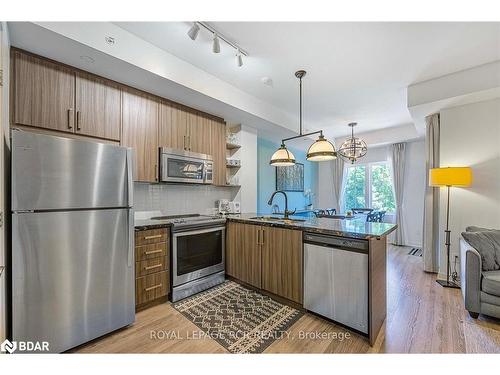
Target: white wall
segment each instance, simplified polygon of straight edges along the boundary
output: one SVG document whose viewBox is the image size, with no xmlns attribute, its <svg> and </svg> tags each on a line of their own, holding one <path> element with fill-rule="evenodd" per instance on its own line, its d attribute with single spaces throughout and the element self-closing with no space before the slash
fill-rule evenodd
<svg viewBox="0 0 500 375">
<path fill-rule="evenodd" d="M 240 140 L 242 147 L 235 154 L 241 161 L 242 167 L 238 173 L 240 180 L 241 188 L 236 198 L 241 202 L 241 211 L 247 213 L 257 212 L 257 131 L 250 127 L 242 125 L 240 132 Z"/>
<path fill-rule="evenodd" d="M 442 110 L 440 114 L 440 166 L 471 166 L 473 175 L 473 182 L 471 188 L 452 188 L 450 217 L 452 265 L 455 254 L 459 257 L 459 243 L 460 233 L 465 230 L 466 226 L 473 225 L 494 228 L 500 228 L 500 99 L 495 99 Z M 440 207 L 440 224 L 442 237 L 444 237 L 446 201 L 446 191 L 442 188 Z M 446 275 L 446 254 L 444 246 L 444 238 L 440 238 L 440 276 Z"/>
<path fill-rule="evenodd" d="M 405 190 L 403 203 L 404 209 L 404 219 L 405 237 L 404 242 L 406 246 L 422 247 L 422 234 L 425 182 L 425 145 L 423 140 L 416 140 L 418 141 L 407 142 L 406 155 L 405 180 L 404 186 Z M 332 184 L 332 164 L 328 162 L 323 163 L 319 163 L 318 184 L 318 208 L 335 207 L 335 197 Z M 369 150 L 365 157 L 359 162 L 363 163 L 370 163 L 384 161 L 389 161 L 391 153 L 390 146 L 382 146 L 380 147 L 369 147 Z M 393 215 L 387 215 L 386 221 L 393 222 L 395 219 Z"/>
</svg>

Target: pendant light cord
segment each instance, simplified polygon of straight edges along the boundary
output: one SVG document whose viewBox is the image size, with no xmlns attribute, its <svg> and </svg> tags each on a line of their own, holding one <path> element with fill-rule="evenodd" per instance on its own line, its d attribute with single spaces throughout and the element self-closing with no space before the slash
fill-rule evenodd
<svg viewBox="0 0 500 375">
<path fill-rule="evenodd" d="M 299 134 L 302 135 L 302 77 L 300 77 L 299 80 L 299 124 L 300 130 Z"/>
</svg>

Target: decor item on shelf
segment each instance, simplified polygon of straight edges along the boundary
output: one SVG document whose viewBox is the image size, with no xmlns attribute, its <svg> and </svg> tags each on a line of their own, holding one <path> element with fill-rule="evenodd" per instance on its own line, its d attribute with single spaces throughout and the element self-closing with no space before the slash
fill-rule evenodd
<svg viewBox="0 0 500 375">
<path fill-rule="evenodd" d="M 353 129 L 358 124 L 354 122 L 347 125 L 351 128 L 351 138 L 347 139 L 340 147 L 337 153 L 339 156 L 345 160 L 349 160 L 353 164 L 360 158 L 366 155 L 367 151 L 367 145 L 365 141 L 359 138 L 354 137 Z"/>
<path fill-rule="evenodd" d="M 235 50 L 236 64 L 239 68 L 243 66 L 243 56 L 247 57 L 249 56 L 248 52 L 241 48 L 240 46 L 233 42 L 227 37 L 223 35 L 219 32 L 213 27 L 209 24 L 205 22 L 195 21 L 190 28 L 187 33 L 188 37 L 194 41 L 196 40 L 200 30 L 200 26 L 202 27 L 211 33 L 213 37 L 212 46 L 212 52 L 217 54 L 221 52 L 220 40 L 224 41 L 224 42 Z"/>
<path fill-rule="evenodd" d="M 304 191 L 304 165 L 300 163 L 297 163 L 290 167 L 276 167 L 276 190 L 291 191 L 300 192 Z"/>
<path fill-rule="evenodd" d="M 241 166 L 241 160 L 237 159 L 233 159 L 227 158 L 226 161 L 226 165 L 228 166 L 232 166 L 237 167 Z"/>
<path fill-rule="evenodd" d="M 277 167 L 292 166 L 295 164 L 295 157 L 286 147 L 285 142 L 288 141 L 313 135 L 319 134 L 318 138 L 309 148 L 306 158 L 310 161 L 321 161 L 332 160 L 336 158 L 336 153 L 334 145 L 325 138 L 322 130 L 303 134 L 302 129 L 302 78 L 306 75 L 306 71 L 300 70 L 295 73 L 295 75 L 299 80 L 299 135 L 283 139 L 279 148 L 272 156 L 269 164 Z"/>
<path fill-rule="evenodd" d="M 454 186 L 457 187 L 467 187 L 471 185 L 472 181 L 472 170 L 468 167 L 447 167 L 443 168 L 433 168 L 429 170 L 429 185 L 435 187 L 447 187 L 447 193 L 446 223 L 445 236 L 445 244 L 447 252 L 447 276 L 446 280 L 435 280 L 444 287 L 457 288 L 461 288 L 454 281 L 450 281 L 450 238 L 451 232 L 449 229 L 450 205 L 450 187 Z"/>
</svg>

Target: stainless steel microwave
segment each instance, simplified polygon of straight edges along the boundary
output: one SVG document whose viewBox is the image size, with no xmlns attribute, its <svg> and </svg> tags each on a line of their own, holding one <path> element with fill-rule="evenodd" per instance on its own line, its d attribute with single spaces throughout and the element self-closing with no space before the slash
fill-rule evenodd
<svg viewBox="0 0 500 375">
<path fill-rule="evenodd" d="M 194 183 L 201 184 L 213 184 L 213 163 L 212 156 L 193 152 L 164 147 L 160 147 L 160 182 Z"/>
</svg>

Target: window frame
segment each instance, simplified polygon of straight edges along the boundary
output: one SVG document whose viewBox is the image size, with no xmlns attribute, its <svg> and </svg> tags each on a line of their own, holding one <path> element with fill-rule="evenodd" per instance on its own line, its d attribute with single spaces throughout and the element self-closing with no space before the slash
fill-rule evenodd
<svg viewBox="0 0 500 375">
<path fill-rule="evenodd" d="M 342 193 L 342 205 L 346 211 L 351 209 L 353 207 L 345 208 L 345 197 L 347 185 L 346 182 L 349 170 L 349 168 L 365 166 L 365 199 L 366 207 L 372 207 L 372 166 L 379 165 L 384 165 L 388 168 L 391 182 L 391 186 L 393 194 L 394 201 L 397 208 L 397 203 L 395 195 L 394 185 L 394 181 L 392 167 L 390 161 L 376 161 L 374 162 L 368 162 L 352 164 L 344 164 L 344 179 Z M 386 214 L 391 215 L 395 215 L 396 209 L 392 211 L 387 211 Z"/>
</svg>

